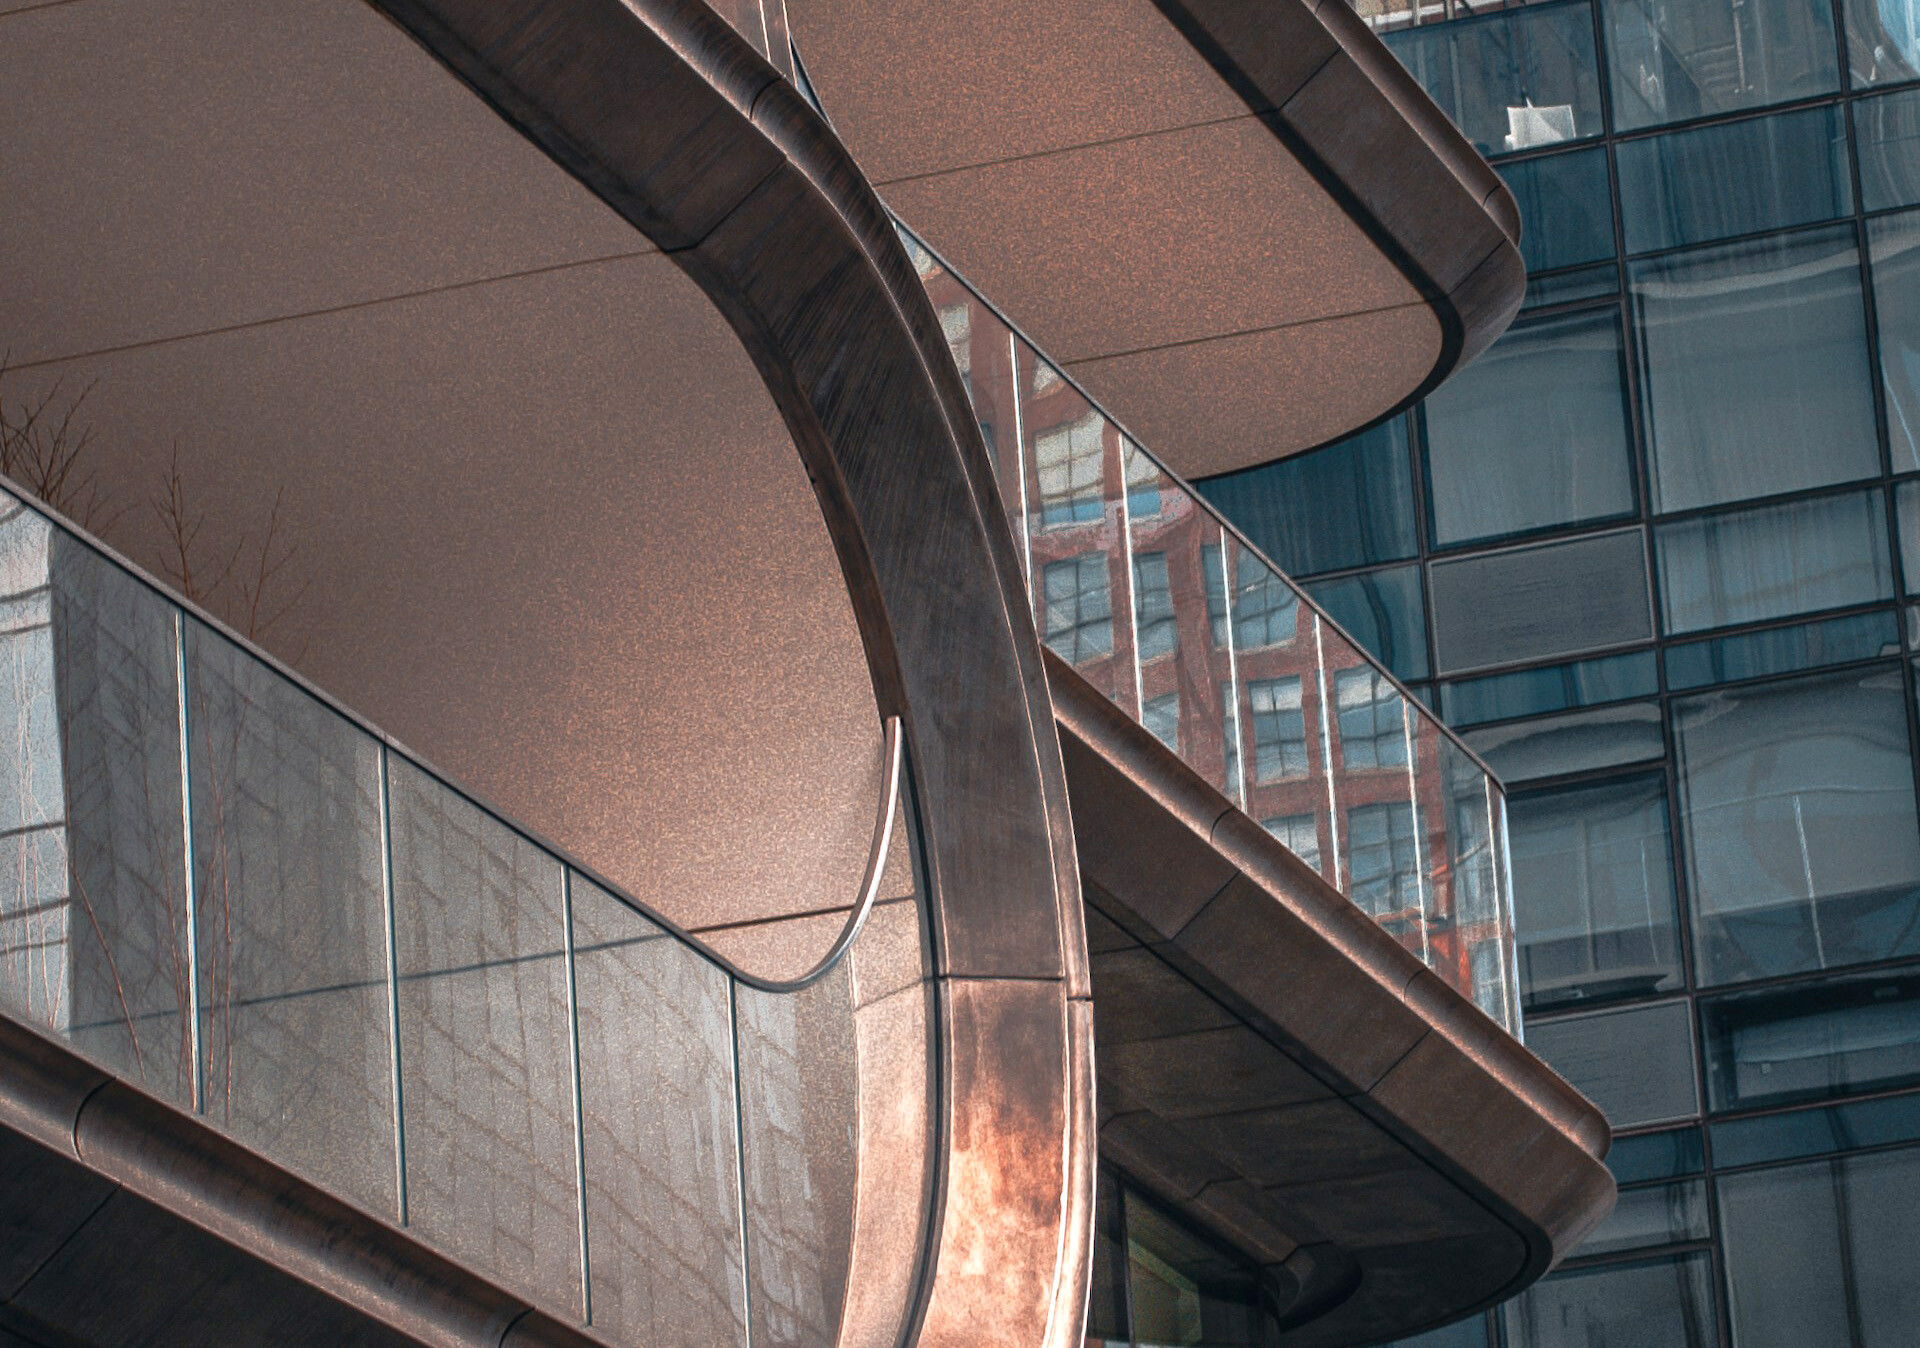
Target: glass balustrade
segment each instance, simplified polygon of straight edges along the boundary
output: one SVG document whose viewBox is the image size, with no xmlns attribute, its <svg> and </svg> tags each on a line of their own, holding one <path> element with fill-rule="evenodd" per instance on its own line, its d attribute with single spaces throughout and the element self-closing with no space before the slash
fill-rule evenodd
<svg viewBox="0 0 1920 1348">
<path fill-rule="evenodd" d="M 797 993 L 763 991 L 547 847 L 489 813 L 399 749 L 82 539 L 11 496 L 0 494 L 0 729 L 12 749 L 0 762 L 0 1009 L 280 1164 L 478 1270 L 538 1306 L 625 1342 L 832 1344 L 849 1271 L 862 1092 L 863 1035 L 900 1035 L 902 994 L 923 986 L 927 966 L 906 809 L 867 933 L 827 975 Z"/>
<path fill-rule="evenodd" d="M 1480 761 L 1281 572 L 1017 333 L 903 225 L 900 232 L 930 297 L 973 403 L 1022 557 L 1038 633 L 1046 645 L 1456 988 L 1517 1036 L 1520 1019 L 1502 788 Z"/>
</svg>

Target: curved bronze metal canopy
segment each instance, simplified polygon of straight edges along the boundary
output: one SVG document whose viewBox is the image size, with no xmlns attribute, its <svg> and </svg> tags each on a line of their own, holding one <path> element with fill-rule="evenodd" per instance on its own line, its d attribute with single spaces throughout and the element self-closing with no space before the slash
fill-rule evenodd
<svg viewBox="0 0 1920 1348">
<path fill-rule="evenodd" d="M 929 7 L 904 0 L 787 0 L 796 48 L 831 120 L 885 200 L 1131 430 L 1188 477 L 1246 467 L 1327 443 L 1409 405 L 1489 344 L 1509 323 L 1524 291 L 1517 208 L 1505 186 L 1342 0 L 1131 0 L 1118 4 L 966 0 Z"/>
</svg>

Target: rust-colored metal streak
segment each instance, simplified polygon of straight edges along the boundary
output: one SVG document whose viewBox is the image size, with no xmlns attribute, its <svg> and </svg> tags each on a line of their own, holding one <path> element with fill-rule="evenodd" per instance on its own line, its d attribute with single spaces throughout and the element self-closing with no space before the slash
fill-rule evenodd
<svg viewBox="0 0 1920 1348">
<path fill-rule="evenodd" d="M 985 452 L 927 301 L 862 174 L 809 107 L 741 37 L 697 0 L 385 0 L 379 6 L 530 138 L 672 256 L 726 315 L 763 373 L 813 477 L 847 573 L 883 712 L 904 718 L 921 821 L 939 993 L 943 1172 L 937 1181 L 915 1326 L 919 1344 L 1067 1345 L 1079 1339 L 1084 1312 L 1091 1180 L 1091 1059 L 1074 1033 L 1086 993 L 1085 955 L 1065 791 L 1045 679 Z"/>
<path fill-rule="evenodd" d="M 1414 1334 L 1514 1294 L 1572 1249 L 1611 1209 L 1615 1187 L 1602 1159 L 1610 1137 L 1603 1115 L 1065 664 L 1049 657 L 1089 909 L 1099 1067 L 1101 1150 L 1148 1187 L 1263 1262 L 1286 1313 L 1286 1343 L 1326 1348 Z"/>
</svg>

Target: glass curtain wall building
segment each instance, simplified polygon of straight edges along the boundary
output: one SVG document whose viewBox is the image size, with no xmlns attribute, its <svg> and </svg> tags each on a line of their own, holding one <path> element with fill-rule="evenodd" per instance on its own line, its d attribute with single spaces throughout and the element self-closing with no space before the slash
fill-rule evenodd
<svg viewBox="0 0 1920 1348">
<path fill-rule="evenodd" d="M 1920 645 L 1920 333 L 1920 18 L 1905 0 L 1558 0 L 1471 15 L 1459 4 L 1359 8 L 1512 187 L 1525 217 L 1528 307 L 1502 340 L 1414 411 L 1326 450 L 1200 484 L 1207 496 L 1466 737 L 1508 783 L 1528 1044 L 1605 1108 L 1615 1124 L 1619 1211 L 1560 1271 L 1499 1311 L 1419 1342 L 1519 1348 L 1794 1348 L 1912 1344 L 1920 1303 L 1920 823 L 1916 822 L 1915 662 Z"/>
</svg>

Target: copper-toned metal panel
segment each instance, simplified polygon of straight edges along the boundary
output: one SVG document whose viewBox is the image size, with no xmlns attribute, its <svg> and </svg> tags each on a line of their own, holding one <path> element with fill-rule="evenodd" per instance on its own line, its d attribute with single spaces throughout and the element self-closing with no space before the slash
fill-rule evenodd
<svg viewBox="0 0 1920 1348">
<path fill-rule="evenodd" d="M 653 248 L 652 243 L 550 163 L 368 6 L 280 0 L 238 6 L 225 0 L 104 0 L 16 16 L 0 49 L 0 117 L 7 125 L 9 208 L 0 209 L 0 253 L 10 260 L 0 291 L 0 345 L 14 366 L 318 311 Z"/>
<path fill-rule="evenodd" d="M 1325 442 L 1374 417 L 1392 392 L 1424 377 L 1443 352 L 1445 331 L 1428 303 L 1415 303 L 1078 362 L 1068 369 L 1094 396 L 1107 402 L 1132 392 L 1141 402 L 1133 430 L 1186 474 L 1200 476 L 1264 461 L 1279 444 Z"/>
<path fill-rule="evenodd" d="M 1523 278 L 1505 267 L 1496 285 L 1465 286 L 1466 278 L 1496 251 L 1517 257 L 1517 213 L 1500 182 L 1373 36 L 1343 8 L 1292 0 L 1256 8 L 1226 0 L 1136 0 L 1083 17 L 1076 8 L 996 0 L 943 5 L 937 18 L 901 12 L 901 0 L 792 0 L 795 41 L 830 117 L 871 167 L 892 207 L 1054 357 L 1072 363 L 1417 306 L 1426 324 L 1371 325 L 1340 340 L 1324 333 L 1268 364 L 1216 365 L 1201 353 L 1175 378 L 1116 362 L 1098 392 L 1121 420 L 1187 474 L 1242 467 L 1332 440 L 1415 400 L 1499 333 L 1517 305 Z"/>
<path fill-rule="evenodd" d="M 1287 1344 L 1335 1345 L 1401 1336 L 1468 1313 L 1535 1279 L 1609 1210 L 1614 1185 L 1603 1164 L 1606 1124 L 1594 1108 L 1146 731 L 1109 705 L 1062 661 L 1048 661 L 1071 776 L 1090 905 L 1101 907 L 1094 970 L 1096 1010 L 1115 1035 L 1101 1051 L 1102 1152 L 1143 1185 L 1267 1266 L 1297 1304 L 1284 1318 Z M 1144 860 L 1147 850 L 1229 878 L 1198 904 Z M 1304 1249 L 1315 1253 L 1299 1271 L 1290 1266 Z"/>
<path fill-rule="evenodd" d="M 1065 363 L 1420 302 L 1421 297 L 1263 123 L 1250 115 L 1229 120 L 942 173 L 882 187 L 889 205 L 959 265 L 970 283 L 1010 314 L 1048 358 Z M 999 247 L 1011 219 L 1032 234 L 1020 248 Z M 1138 430 L 1131 406 L 1121 400 L 1114 409 Z M 1175 448 L 1149 438 L 1156 452 Z"/>
<path fill-rule="evenodd" d="M 1060 983 L 1029 980 L 960 980 L 950 984 L 942 1033 L 949 1081 L 945 1201 L 937 1267 L 939 1271 L 917 1342 L 927 1348 L 970 1348 L 981 1341 L 983 1321 L 998 1324 L 997 1342 L 1046 1344 L 1060 1278 L 1059 1232 L 1065 1219 L 1063 1169 L 1074 1116 L 1068 1044 L 1069 1008 Z"/>
<path fill-rule="evenodd" d="M 965 91 L 944 117 L 839 116 L 844 100 L 830 97 L 828 107 L 857 161 L 878 184 L 969 165 L 994 162 L 1244 115 L 1246 109 L 1175 29 L 1147 5 L 1120 6 L 1088 0 L 1041 5 L 1015 0 L 929 6 L 910 0 L 878 0 L 861 4 L 789 4 L 798 46 L 811 74 L 817 64 L 823 79 L 842 68 L 861 71 L 861 104 L 907 111 L 945 97 L 945 91 Z M 1036 86 L 1051 91 L 1045 100 L 1032 97 Z"/>
</svg>

